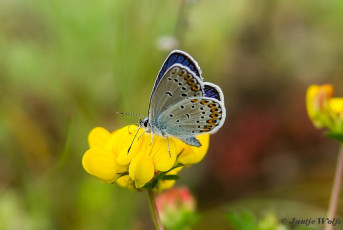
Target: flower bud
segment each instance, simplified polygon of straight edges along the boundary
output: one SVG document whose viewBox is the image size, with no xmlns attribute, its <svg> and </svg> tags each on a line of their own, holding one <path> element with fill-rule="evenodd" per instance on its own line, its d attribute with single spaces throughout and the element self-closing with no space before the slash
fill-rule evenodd
<svg viewBox="0 0 343 230">
<path fill-rule="evenodd" d="M 196 208 L 196 202 L 188 188 L 184 187 L 179 188 L 174 188 L 166 192 L 161 194 L 156 198 L 156 202 L 157 208 L 161 218 L 163 225 L 168 229 L 185 229 L 193 225 L 197 220 L 198 216 L 195 210 Z"/>
</svg>

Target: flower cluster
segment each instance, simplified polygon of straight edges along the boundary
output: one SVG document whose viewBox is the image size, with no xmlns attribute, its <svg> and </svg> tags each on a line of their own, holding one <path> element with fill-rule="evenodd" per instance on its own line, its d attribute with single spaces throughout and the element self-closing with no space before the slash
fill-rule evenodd
<svg viewBox="0 0 343 230">
<path fill-rule="evenodd" d="M 324 128 L 328 129 L 327 136 L 343 141 L 343 98 L 332 97 L 334 89 L 332 85 L 326 84 L 321 86 L 317 85 L 312 85 L 308 88 L 306 98 L 306 102 L 307 110 L 308 114 L 314 125 L 318 128 Z"/>
<path fill-rule="evenodd" d="M 191 226 L 195 224 L 198 220 L 199 216 L 196 211 L 196 201 L 190 191 L 187 187 L 182 187 L 178 188 L 174 188 L 161 194 L 157 196 L 156 200 L 157 210 L 160 215 L 161 221 L 167 229 L 191 229 Z"/>
<path fill-rule="evenodd" d="M 152 189 L 159 191 L 172 187 L 178 178 L 177 174 L 183 167 L 200 162 L 206 154 L 209 144 L 209 134 L 199 135 L 198 138 L 202 144 L 201 148 L 190 146 L 175 138 L 169 137 L 168 139 L 155 135 L 152 137 L 150 133 L 143 133 L 144 131 L 136 126 L 130 125 L 122 128 L 111 133 L 105 129 L 100 127 L 96 127 L 89 133 L 88 140 L 90 148 L 84 155 L 82 161 L 82 165 L 87 172 L 106 183 L 112 183 L 116 182 L 120 185 L 132 189 L 139 189 L 143 188 Z"/>
</svg>

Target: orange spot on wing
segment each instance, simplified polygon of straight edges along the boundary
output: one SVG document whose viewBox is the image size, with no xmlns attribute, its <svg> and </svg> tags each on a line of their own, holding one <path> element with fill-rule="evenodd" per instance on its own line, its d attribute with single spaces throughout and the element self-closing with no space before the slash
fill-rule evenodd
<svg viewBox="0 0 343 230">
<path fill-rule="evenodd" d="M 204 132 L 210 131 L 212 128 L 212 126 L 210 125 L 206 125 L 204 128 Z"/>
<path fill-rule="evenodd" d="M 199 91 L 199 87 L 197 85 L 193 85 L 192 88 L 193 91 Z"/>
<path fill-rule="evenodd" d="M 211 119 L 206 121 L 211 125 L 215 125 L 216 124 L 212 121 L 215 119 Z"/>
<path fill-rule="evenodd" d="M 212 118 L 217 118 L 218 116 L 218 112 L 214 111 L 216 112 L 214 112 L 209 116 Z"/>
<path fill-rule="evenodd" d="M 208 101 L 204 100 L 201 100 L 200 103 L 204 105 L 208 104 Z"/>
</svg>

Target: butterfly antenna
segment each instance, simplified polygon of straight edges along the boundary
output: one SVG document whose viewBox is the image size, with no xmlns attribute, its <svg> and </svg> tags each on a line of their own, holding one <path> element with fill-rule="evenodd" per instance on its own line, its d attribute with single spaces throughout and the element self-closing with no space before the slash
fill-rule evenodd
<svg viewBox="0 0 343 230">
<path fill-rule="evenodd" d="M 169 144 L 169 140 L 168 136 L 166 136 L 167 140 L 168 148 L 169 155 L 171 158 L 171 153 Z"/>
<path fill-rule="evenodd" d="M 138 133 L 140 128 L 138 128 L 137 132 L 136 132 L 134 137 L 130 145 L 130 146 L 127 151 L 127 153 L 128 155 L 130 151 L 134 141 Z"/>
<path fill-rule="evenodd" d="M 131 113 L 117 112 L 117 114 L 126 115 L 132 115 L 141 117 L 145 118 L 145 116 L 139 114 Z"/>
</svg>

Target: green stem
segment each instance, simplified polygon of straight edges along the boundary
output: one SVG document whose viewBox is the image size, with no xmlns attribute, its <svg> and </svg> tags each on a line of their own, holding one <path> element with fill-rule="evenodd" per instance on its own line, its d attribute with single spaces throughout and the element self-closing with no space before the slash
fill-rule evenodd
<svg viewBox="0 0 343 230">
<path fill-rule="evenodd" d="M 163 230 L 163 226 L 159 217 L 158 211 L 156 205 L 154 194 L 152 190 L 147 190 L 148 193 L 149 203 L 150 208 L 153 220 L 156 230 Z"/>
<path fill-rule="evenodd" d="M 332 189 L 330 201 L 328 211 L 327 217 L 331 220 L 333 219 L 336 213 L 339 196 L 342 178 L 343 170 L 343 145 L 341 145 L 337 162 L 336 170 L 333 187 Z M 329 230 L 333 229 L 333 225 L 331 224 L 327 224 L 325 228 L 325 230 Z"/>
</svg>

